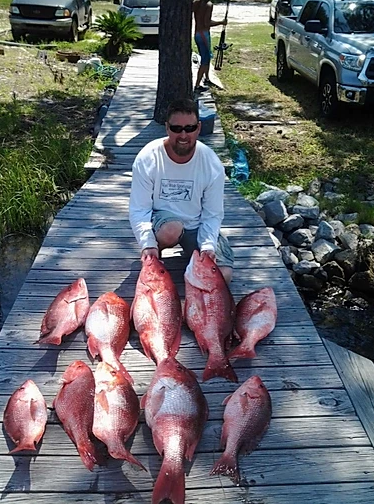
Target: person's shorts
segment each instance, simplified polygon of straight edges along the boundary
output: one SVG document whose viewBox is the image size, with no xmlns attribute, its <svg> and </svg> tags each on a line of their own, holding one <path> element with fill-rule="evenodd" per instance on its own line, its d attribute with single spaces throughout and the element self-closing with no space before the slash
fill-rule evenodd
<svg viewBox="0 0 374 504">
<path fill-rule="evenodd" d="M 233 267 L 234 263 L 234 253 L 226 237 L 219 234 L 215 253 L 216 257 L 216 264 L 219 266 Z M 184 229 L 179 240 L 179 242 L 186 256 L 190 257 L 195 249 L 199 249 L 197 241 L 198 229 L 194 229 L 190 230 Z M 155 233 L 159 230 L 162 225 L 168 222 L 174 221 L 178 221 L 178 218 L 170 212 L 163 210 L 154 211 L 152 217 L 152 226 Z"/>
<path fill-rule="evenodd" d="M 203 32 L 199 32 L 195 33 L 194 39 L 198 49 L 201 59 L 200 65 L 209 65 L 212 57 L 211 48 L 211 39 L 210 34 L 207 30 Z"/>
</svg>

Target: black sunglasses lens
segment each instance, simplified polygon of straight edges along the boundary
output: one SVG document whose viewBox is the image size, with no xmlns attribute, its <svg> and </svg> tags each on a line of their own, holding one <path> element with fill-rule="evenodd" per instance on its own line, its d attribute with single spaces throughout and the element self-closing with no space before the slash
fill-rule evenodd
<svg viewBox="0 0 374 504">
<path fill-rule="evenodd" d="M 173 125 L 169 124 L 169 126 L 170 130 L 174 133 L 180 133 L 184 130 L 187 133 L 191 133 L 197 130 L 198 126 L 198 124 L 182 126 L 178 125 Z"/>
</svg>

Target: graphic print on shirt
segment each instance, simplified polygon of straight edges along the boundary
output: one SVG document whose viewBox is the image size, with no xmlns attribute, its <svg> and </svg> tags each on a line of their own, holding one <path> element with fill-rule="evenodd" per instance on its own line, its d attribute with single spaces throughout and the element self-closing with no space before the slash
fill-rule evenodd
<svg viewBox="0 0 374 504">
<path fill-rule="evenodd" d="M 161 181 L 159 198 L 169 201 L 191 201 L 193 190 L 193 186 L 194 182 L 191 180 L 180 180 L 166 179 L 162 179 Z"/>
</svg>

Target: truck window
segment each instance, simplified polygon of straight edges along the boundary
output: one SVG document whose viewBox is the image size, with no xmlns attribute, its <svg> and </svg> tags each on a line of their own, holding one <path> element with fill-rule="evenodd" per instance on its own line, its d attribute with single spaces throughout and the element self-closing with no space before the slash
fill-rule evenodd
<svg viewBox="0 0 374 504">
<path fill-rule="evenodd" d="M 308 20 L 312 20 L 315 19 L 316 12 L 320 3 L 319 1 L 312 1 L 314 0 L 307 2 L 302 12 L 300 17 L 299 22 L 304 25 Z"/>
<path fill-rule="evenodd" d="M 315 19 L 320 21 L 321 23 L 321 27 L 324 28 L 329 28 L 330 11 L 330 8 L 328 4 L 324 2 L 322 2 L 318 9 L 316 14 Z"/>
</svg>

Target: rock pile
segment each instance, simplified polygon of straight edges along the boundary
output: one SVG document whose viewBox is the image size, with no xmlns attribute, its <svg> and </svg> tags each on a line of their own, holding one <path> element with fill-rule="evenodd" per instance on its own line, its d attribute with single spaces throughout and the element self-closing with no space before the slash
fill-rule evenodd
<svg viewBox="0 0 374 504">
<path fill-rule="evenodd" d="M 319 291 L 330 284 L 349 290 L 365 294 L 370 297 L 374 296 L 374 226 L 369 224 L 357 224 L 358 214 L 333 214 L 320 210 L 319 200 L 323 198 L 335 202 L 344 197 L 334 190 L 338 181 L 336 180 L 323 183 L 315 179 L 305 192 L 301 186 L 288 186 L 286 190 L 265 185 L 265 191 L 258 196 L 255 201 L 251 201 L 252 206 L 262 217 L 277 248 L 295 283 L 305 289 Z M 374 206 L 374 194 L 366 196 L 365 203 Z"/>
</svg>

